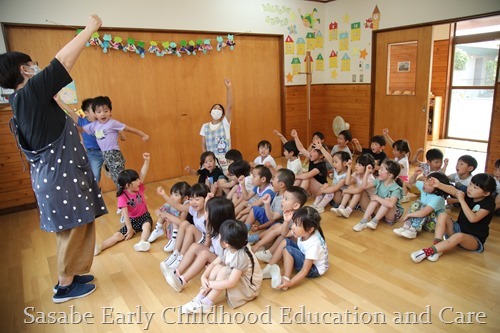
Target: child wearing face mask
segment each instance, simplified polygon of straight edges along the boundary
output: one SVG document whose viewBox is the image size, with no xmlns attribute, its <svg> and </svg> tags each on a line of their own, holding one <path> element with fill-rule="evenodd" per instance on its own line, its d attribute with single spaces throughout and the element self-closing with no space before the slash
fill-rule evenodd
<svg viewBox="0 0 500 333">
<path fill-rule="evenodd" d="M 233 101 L 232 85 L 230 80 L 226 78 L 224 82 L 227 89 L 227 102 L 226 111 L 221 104 L 214 104 L 211 109 L 210 113 L 212 120 L 202 125 L 200 132 L 200 136 L 202 137 L 202 152 L 209 151 L 213 152 L 216 156 L 225 173 L 227 170 L 227 161 L 225 157 L 226 152 L 231 149 L 230 125 Z"/>
</svg>

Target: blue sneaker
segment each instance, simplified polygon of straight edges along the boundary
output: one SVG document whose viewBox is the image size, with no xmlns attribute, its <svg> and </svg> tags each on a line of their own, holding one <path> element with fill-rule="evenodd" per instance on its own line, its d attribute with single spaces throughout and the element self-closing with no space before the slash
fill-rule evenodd
<svg viewBox="0 0 500 333">
<path fill-rule="evenodd" d="M 73 283 L 82 284 L 86 284 L 91 282 L 94 280 L 94 276 L 92 275 L 75 275 L 73 281 Z M 59 283 L 58 283 L 54 286 L 53 291 L 55 293 L 57 293 L 57 290 L 59 286 Z"/>
<path fill-rule="evenodd" d="M 84 297 L 90 294 L 96 290 L 96 286 L 93 284 L 83 284 L 73 283 L 67 287 L 58 287 L 57 292 L 53 297 L 53 302 L 57 304 L 65 302 L 73 299 L 80 298 Z"/>
</svg>

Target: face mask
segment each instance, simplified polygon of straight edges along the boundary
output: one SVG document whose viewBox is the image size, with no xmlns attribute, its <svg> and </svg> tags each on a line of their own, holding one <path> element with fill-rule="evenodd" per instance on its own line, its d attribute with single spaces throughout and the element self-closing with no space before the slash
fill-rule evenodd
<svg viewBox="0 0 500 333">
<path fill-rule="evenodd" d="M 30 66 L 25 66 L 33 70 L 33 73 L 28 73 L 26 74 L 30 74 L 34 76 L 39 73 L 41 72 L 41 70 L 39 66 L 37 65 L 34 65 Z"/>
<path fill-rule="evenodd" d="M 222 110 L 216 109 L 212 109 L 211 111 L 211 115 L 214 121 L 215 120 L 220 120 L 223 114 Z"/>
</svg>

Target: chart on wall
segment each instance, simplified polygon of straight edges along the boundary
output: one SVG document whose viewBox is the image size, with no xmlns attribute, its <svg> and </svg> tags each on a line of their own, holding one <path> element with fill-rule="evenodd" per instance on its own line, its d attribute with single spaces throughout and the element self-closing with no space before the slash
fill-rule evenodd
<svg viewBox="0 0 500 333">
<path fill-rule="evenodd" d="M 372 30 L 378 29 L 381 17 L 379 7 L 375 6 L 371 12 L 357 12 L 353 13 L 345 12 L 328 18 L 315 7 L 306 9 L 280 5 L 275 5 L 268 3 L 261 6 L 266 24 L 281 27 L 284 35 L 285 69 L 285 85 L 302 84 L 306 81 L 305 77 L 307 62 L 306 55 L 309 51 L 312 74 L 321 75 L 325 82 L 342 83 L 370 83 L 371 63 L 371 40 Z"/>
</svg>

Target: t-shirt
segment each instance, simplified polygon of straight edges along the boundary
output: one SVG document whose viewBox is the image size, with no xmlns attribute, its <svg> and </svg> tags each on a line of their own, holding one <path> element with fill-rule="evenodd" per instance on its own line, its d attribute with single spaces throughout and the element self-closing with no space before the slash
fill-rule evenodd
<svg viewBox="0 0 500 333">
<path fill-rule="evenodd" d="M 206 224 L 205 215 L 203 214 L 200 215 L 202 216 L 198 216 L 198 212 L 196 211 L 190 205 L 189 210 L 189 214 L 191 214 L 193 218 L 193 223 L 197 229 L 203 233 L 206 233 Z"/>
<path fill-rule="evenodd" d="M 308 171 L 312 171 L 314 169 L 318 169 L 319 173 L 315 176 L 314 177 L 320 184 L 324 184 L 327 183 L 327 171 L 326 164 L 324 161 L 320 161 L 315 163 L 309 162 Z"/>
<path fill-rule="evenodd" d="M 298 158 L 294 160 L 293 161 L 289 159 L 287 162 L 287 169 L 288 169 L 294 172 L 295 175 L 301 174 L 303 169 L 302 168 L 302 164 L 300 159 Z"/>
<path fill-rule="evenodd" d="M 106 123 L 100 123 L 99 121 L 95 121 L 83 127 L 84 131 L 90 134 L 94 134 L 97 140 L 97 142 L 102 151 L 119 150 L 118 139 L 119 132 L 123 131 L 126 126 L 122 123 L 113 119 L 109 119 Z"/>
<path fill-rule="evenodd" d="M 341 149 L 339 146 L 340 145 L 336 145 L 332 148 L 331 153 L 332 157 L 336 152 L 342 151 L 347 152 L 352 158 L 352 153 L 349 148 L 350 147 L 346 146 L 345 147 Z"/>
<path fill-rule="evenodd" d="M 489 211 L 489 214 L 481 220 L 477 222 L 473 223 L 469 222 L 462 209 L 460 212 L 457 221 L 460 227 L 461 232 L 472 235 L 479 239 L 480 242 L 484 244 L 486 240 L 489 235 L 489 225 L 492 219 L 495 209 L 495 204 L 494 199 L 491 195 L 478 202 L 475 202 L 469 197 L 465 193 L 465 200 L 469 208 L 474 212 L 476 212 L 482 209 Z"/>
<path fill-rule="evenodd" d="M 468 177 L 464 179 L 461 179 L 457 173 L 454 173 L 448 176 L 448 177 L 450 181 L 451 182 L 453 183 L 455 187 L 462 186 L 463 186 L 467 187 L 469 184 L 473 176 L 472 175 L 472 174 Z"/>
<path fill-rule="evenodd" d="M 353 175 L 356 182 L 357 187 L 361 187 L 364 175 L 356 174 L 356 173 Z M 369 197 L 370 199 L 372 195 L 375 194 L 376 189 L 374 188 L 369 188 L 365 190 L 365 191 Z M 375 181 L 375 177 L 372 175 L 374 174 L 369 174 L 367 179 L 367 183 L 373 182 L 374 179 Z"/>
<path fill-rule="evenodd" d="M 215 167 L 211 172 L 207 169 L 199 169 L 198 172 L 199 177 L 198 179 L 198 183 L 205 183 L 205 181 L 208 177 L 210 185 L 211 184 L 213 184 L 219 180 L 219 179 L 224 178 L 223 172 L 222 171 L 219 167 Z"/>
<path fill-rule="evenodd" d="M 95 135 L 86 133 L 84 130 L 81 134 L 83 141 L 84 147 L 87 149 L 93 149 L 100 150 L 100 148 L 97 142 Z M 78 126 L 82 127 L 91 123 L 87 118 L 81 118 L 79 117 L 77 122 Z"/>
<path fill-rule="evenodd" d="M 317 229 L 315 232 L 306 240 L 302 242 L 302 237 L 298 237 L 297 245 L 301 252 L 305 255 L 305 259 L 313 260 L 313 264 L 315 265 L 317 269 L 319 274 L 322 275 L 326 272 L 329 266 L 328 259 L 328 252 L 327 245 L 325 241 Z"/>
<path fill-rule="evenodd" d="M 263 195 L 269 194 L 271 198 L 271 200 L 273 200 L 275 196 L 275 193 L 271 185 L 270 184 L 261 191 L 259 187 L 257 186 L 255 186 L 252 190 L 255 194 L 256 195 L 253 197 L 257 197 L 257 200 L 265 196 Z"/>
<path fill-rule="evenodd" d="M 261 156 L 258 156 L 254 161 L 255 165 L 264 165 L 269 162 L 275 169 L 277 167 L 276 163 L 274 159 L 271 155 L 267 155 L 263 160 Z"/>
<path fill-rule="evenodd" d="M 400 171 L 399 177 L 407 177 L 410 175 L 408 174 L 409 168 L 409 163 L 407 155 L 400 159 L 395 158 L 395 161 L 399 162 L 397 163 L 404 166 L 400 168 L 402 169 Z"/>
<path fill-rule="evenodd" d="M 143 215 L 148 211 L 144 195 L 145 187 L 143 184 L 140 184 L 138 192 L 132 192 L 126 189 L 123 192 L 117 199 L 118 204 L 118 208 L 123 209 L 121 208 L 128 207 L 128 214 L 130 218 L 135 218 L 139 217 Z"/>
<path fill-rule="evenodd" d="M 272 201 L 270 207 L 272 212 L 277 212 L 280 214 L 278 215 L 283 215 L 282 207 L 282 203 L 283 195 L 280 195 L 278 192 Z"/>
<path fill-rule="evenodd" d="M 415 185 L 419 190 L 421 194 L 420 199 L 421 203 L 427 206 L 429 206 L 433 208 L 435 213 L 437 215 L 445 211 L 445 207 L 446 203 L 444 198 L 435 194 L 425 192 L 423 189 L 424 183 L 423 181 L 417 181 Z"/>
<path fill-rule="evenodd" d="M 387 156 L 385 152 L 383 151 L 382 151 L 378 153 L 374 153 L 371 149 L 367 148 L 362 148 L 362 154 L 367 154 L 371 155 L 374 159 L 376 163 L 376 164 L 380 166 Z"/>
<path fill-rule="evenodd" d="M 400 200 L 402 199 L 403 195 L 403 190 L 395 181 L 393 182 L 388 186 L 385 185 L 384 181 L 382 181 L 378 179 L 374 179 L 373 183 L 374 183 L 376 191 L 375 192 L 379 197 L 384 198 L 388 198 L 395 197 L 398 199 L 396 203 L 398 210 L 403 210 L 402 205 L 401 207 Z"/>
<path fill-rule="evenodd" d="M 71 77 L 64 67 L 57 59 L 53 59 L 50 63 L 43 71 L 29 79 L 23 88 L 16 91 L 11 95 L 10 100 L 14 116 L 14 121 L 18 128 L 19 142 L 24 149 L 31 150 L 38 150 L 57 140 L 61 135 L 65 126 L 66 115 L 53 98 L 61 89 L 72 81 Z"/>
</svg>

